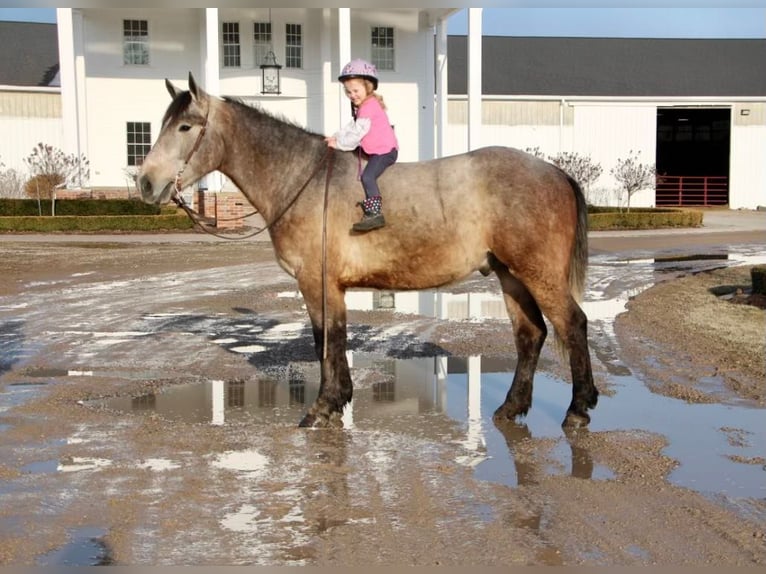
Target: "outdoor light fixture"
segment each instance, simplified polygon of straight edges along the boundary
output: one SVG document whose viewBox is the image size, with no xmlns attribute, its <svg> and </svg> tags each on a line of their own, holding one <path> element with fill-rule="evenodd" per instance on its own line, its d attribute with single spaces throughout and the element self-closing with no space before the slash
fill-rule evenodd
<svg viewBox="0 0 766 574">
<path fill-rule="evenodd" d="M 259 66 L 262 72 L 262 94 L 281 94 L 280 85 L 280 70 L 282 66 L 278 64 L 272 47 L 264 57 L 263 63 Z M 269 8 L 269 29 L 270 35 L 272 30 L 271 19 L 271 8 Z"/>
<path fill-rule="evenodd" d="M 275 55 L 273 51 L 269 51 L 264 58 L 263 62 L 260 66 L 262 73 L 262 94 L 281 94 L 280 85 L 280 70 L 282 66 L 277 63 Z"/>
</svg>

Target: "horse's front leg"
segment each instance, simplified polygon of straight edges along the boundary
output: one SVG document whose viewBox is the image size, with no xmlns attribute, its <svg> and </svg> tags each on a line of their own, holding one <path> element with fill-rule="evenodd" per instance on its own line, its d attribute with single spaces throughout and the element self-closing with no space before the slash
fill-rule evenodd
<svg viewBox="0 0 766 574">
<path fill-rule="evenodd" d="M 303 293 L 312 325 L 316 352 L 320 362 L 321 374 L 319 393 L 315 401 L 301 421 L 300 427 L 343 427 L 341 419 L 345 405 L 351 401 L 353 389 L 346 352 L 347 338 L 346 308 L 344 291 L 334 286 L 327 289 L 327 344 L 325 349 L 323 304 L 321 289 L 301 289 Z"/>
</svg>

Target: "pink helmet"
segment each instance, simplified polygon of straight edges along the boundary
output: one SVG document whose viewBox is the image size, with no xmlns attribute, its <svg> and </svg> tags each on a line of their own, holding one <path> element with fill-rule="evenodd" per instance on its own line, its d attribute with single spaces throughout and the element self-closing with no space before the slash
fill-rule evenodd
<svg viewBox="0 0 766 574">
<path fill-rule="evenodd" d="M 348 79 L 355 78 L 359 78 L 366 79 L 372 82 L 374 89 L 377 89 L 378 83 L 377 69 L 375 65 L 363 59 L 354 59 L 345 65 L 342 70 L 338 80 L 342 82 Z"/>
</svg>

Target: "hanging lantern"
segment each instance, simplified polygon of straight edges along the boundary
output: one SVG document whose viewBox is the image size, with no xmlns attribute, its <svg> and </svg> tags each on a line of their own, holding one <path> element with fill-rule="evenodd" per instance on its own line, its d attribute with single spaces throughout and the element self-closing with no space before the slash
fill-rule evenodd
<svg viewBox="0 0 766 574">
<path fill-rule="evenodd" d="M 280 70 L 282 66 L 277 63 L 275 55 L 273 51 L 269 51 L 264 58 L 263 62 L 260 66 L 262 73 L 262 94 L 281 94 L 280 85 Z"/>
</svg>

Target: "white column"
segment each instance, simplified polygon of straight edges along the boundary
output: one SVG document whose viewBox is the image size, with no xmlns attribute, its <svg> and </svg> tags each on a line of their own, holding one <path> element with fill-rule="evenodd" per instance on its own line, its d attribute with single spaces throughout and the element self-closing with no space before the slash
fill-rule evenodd
<svg viewBox="0 0 766 574">
<path fill-rule="evenodd" d="M 333 28 L 332 21 L 334 10 L 330 8 L 322 8 L 321 13 L 322 24 L 320 28 L 320 51 L 322 92 L 317 96 L 322 98 L 322 134 L 329 135 L 333 133 L 339 128 L 337 97 L 339 90 L 336 79 L 337 74 L 333 64 L 332 55 Z"/>
<path fill-rule="evenodd" d="M 339 67 L 342 68 L 345 64 L 351 60 L 351 27 L 350 8 L 338 8 L 338 27 Z M 342 97 L 339 98 L 340 124 L 345 126 L 351 119 L 351 113 L 349 101 L 343 94 L 341 90 L 338 90 Z M 336 76 L 339 75 L 340 69 L 338 69 Z"/>
<path fill-rule="evenodd" d="M 219 42 L 219 25 L 218 8 L 205 8 L 205 24 L 203 48 L 201 55 L 203 59 L 202 66 L 202 70 L 203 76 L 202 81 L 205 89 L 208 93 L 219 96 L 220 94 L 220 65 Z"/>
<path fill-rule="evenodd" d="M 435 56 L 436 74 L 436 128 L 437 130 L 436 157 L 444 157 L 448 123 L 448 62 L 447 39 L 447 19 L 439 19 L 436 28 L 436 52 Z"/>
<path fill-rule="evenodd" d="M 468 13 L 468 132 L 468 148 L 472 150 L 481 147 L 482 97 L 482 8 L 469 8 Z"/>
<path fill-rule="evenodd" d="M 85 66 L 83 40 L 83 16 L 81 10 L 69 8 L 57 8 L 57 17 L 59 60 L 61 85 L 61 94 L 64 152 L 79 157 L 84 154 L 88 158 L 87 112 L 85 90 Z M 77 184 L 80 188 L 88 182 L 79 177 Z"/>
<path fill-rule="evenodd" d="M 435 96 L 436 90 L 434 70 L 436 59 L 436 48 L 434 40 L 434 26 L 423 12 L 421 13 L 419 27 L 419 36 L 423 39 L 422 52 L 424 56 L 421 61 L 422 71 L 422 80 L 418 89 L 418 116 L 419 120 L 418 131 L 418 161 L 433 159 L 435 155 Z M 424 29 L 428 34 L 423 33 Z"/>
<path fill-rule="evenodd" d="M 218 8 L 204 8 L 204 27 L 201 45 L 202 71 L 201 86 L 210 94 L 220 97 L 220 65 L 219 42 L 219 19 Z M 219 171 L 214 171 L 203 178 L 202 186 L 206 187 L 209 193 L 213 193 L 221 191 L 223 187 L 223 176 Z"/>
</svg>

